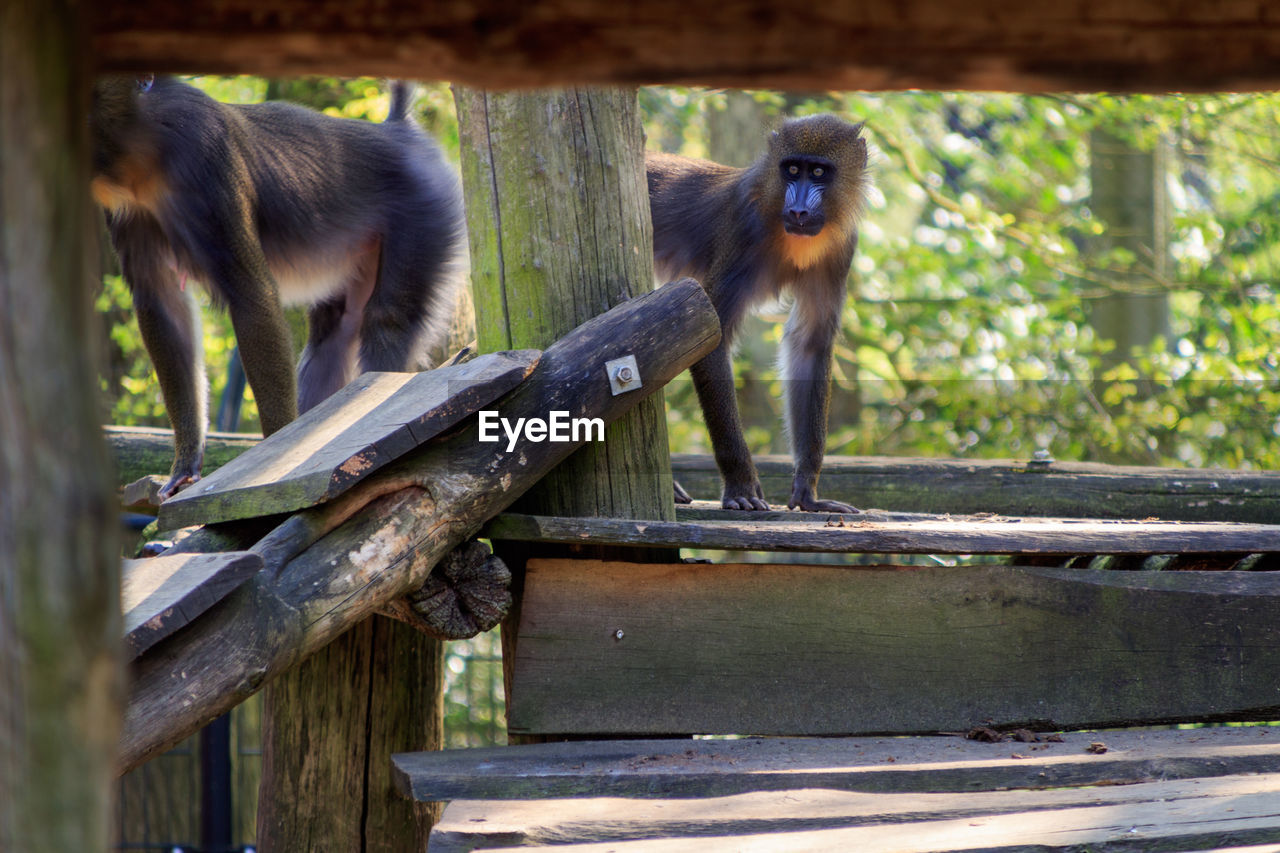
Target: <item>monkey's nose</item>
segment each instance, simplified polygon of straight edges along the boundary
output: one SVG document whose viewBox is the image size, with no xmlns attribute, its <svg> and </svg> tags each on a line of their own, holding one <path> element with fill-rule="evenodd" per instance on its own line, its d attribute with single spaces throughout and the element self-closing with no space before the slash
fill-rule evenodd
<svg viewBox="0 0 1280 853">
<path fill-rule="evenodd" d="M 793 219 L 798 224 L 804 225 L 809 217 L 809 212 L 805 209 L 792 209 L 788 211 L 789 217 Z"/>
</svg>

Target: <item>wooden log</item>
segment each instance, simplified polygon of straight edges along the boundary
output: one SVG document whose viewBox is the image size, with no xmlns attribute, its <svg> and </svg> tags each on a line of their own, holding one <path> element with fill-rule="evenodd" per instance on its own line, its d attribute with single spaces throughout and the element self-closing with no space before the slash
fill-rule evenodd
<svg viewBox="0 0 1280 853">
<path fill-rule="evenodd" d="M 364 507 L 317 542 L 307 519 L 333 512 L 333 503 L 299 513 L 253 551 L 263 554 L 268 567 L 181 632 L 152 648 L 137 661 L 120 749 L 120 766 L 127 771 L 230 708 L 388 602 L 418 588 L 441 557 L 477 532 L 484 521 L 504 508 L 583 442 L 521 442 L 514 448 L 479 441 L 477 422 L 470 420 L 448 436 L 427 445 L 363 482 L 337 502 Z M 718 344 L 719 324 L 713 309 L 698 283 L 686 279 L 641 296 L 589 321 L 547 349 L 532 376 L 503 401 L 503 417 L 547 417 L 548 411 L 569 410 L 610 422 L 643 398 L 644 392 L 612 395 L 603 363 L 625 353 L 635 354 L 648 389 L 657 389 Z M 670 333 L 657 340 L 651 330 L 660 326 Z M 382 496 L 363 506 L 372 494 Z"/>
<path fill-rule="evenodd" d="M 875 827 L 828 849 L 866 850 L 879 839 L 896 844 L 895 849 L 920 849 L 921 837 L 945 827 L 954 833 L 940 839 L 933 849 L 955 849 L 966 835 L 1000 833 L 1002 840 L 1025 845 L 1027 833 L 1043 833 L 1051 846 L 1061 845 L 1063 839 L 1050 833 L 1091 831 L 1090 842 L 1130 841 L 1140 825 L 1142 842 L 1148 844 L 1168 826 L 1179 840 L 1209 831 L 1221 842 L 1257 828 L 1244 825 L 1262 819 L 1264 828 L 1280 838 L 1280 819 L 1264 803 L 1280 794 L 1280 773 L 1092 787 L 951 794 L 872 794 L 814 789 L 748 793 L 726 797 L 644 800 L 609 797 L 525 801 L 460 800 L 450 803 L 430 836 L 431 853 L 460 853 L 483 848 L 630 842 L 646 839 L 680 839 L 691 845 L 739 849 L 740 843 L 759 840 L 768 851 L 811 842 L 815 830 Z M 1201 805 L 1212 821 L 1201 818 L 1188 825 L 1184 808 Z"/>
<path fill-rule="evenodd" d="M 637 740 L 581 741 L 393 755 L 396 783 L 402 794 L 423 801 L 470 799 L 523 799 L 606 796 L 644 798 L 729 796 L 752 792 L 821 789 L 882 794 L 969 793 L 1020 788 L 1031 790 L 1275 772 L 1280 756 L 1280 727 L 1268 726 L 1187 731 L 1163 730 L 1066 733 L 1061 743 L 989 744 L 953 737 L 748 738 L 732 740 Z M 1101 741 L 1106 752 L 1087 752 L 1089 744 Z"/>
<path fill-rule="evenodd" d="M 95 328 L 91 312 L 96 251 L 87 238 L 95 232 L 88 194 L 89 56 L 82 26 L 88 8 L 79 2 L 0 0 L 0 291 L 0 849 L 15 851 L 99 851 L 110 847 L 110 784 L 120 710 L 119 543 L 111 497 L 109 463 L 99 430 L 98 373 L 92 359 Z"/>
<path fill-rule="evenodd" d="M 1205 4 L 1165 4 L 1148 0 L 1098 0 L 1046 6 L 1006 0 L 985 0 L 961 6 L 942 0 L 814 5 L 800 2 L 727 4 L 703 0 L 654 0 L 638 5 L 594 0 L 556 0 L 526 6 L 487 0 L 441 4 L 386 4 L 370 0 L 316 3 L 311 0 L 196 0 L 183 6 L 143 0 L 105 5 L 94 18 L 94 46 L 104 69 L 133 71 L 142 68 L 289 75 L 318 73 L 444 79 L 495 89 L 578 83 L 674 83 L 811 90 L 908 88 L 1047 91 L 1079 90 L 1158 91 L 1274 89 L 1280 76 L 1271 58 L 1280 53 L 1280 19 L 1266 0 Z"/>
<path fill-rule="evenodd" d="M 1021 516 L 1046 516 L 1272 523 L 1280 517 L 1280 472 L 1158 468 L 1057 461 L 1047 465 L 1029 465 L 1026 461 L 827 456 L 821 476 L 822 494 L 865 509 L 876 508 L 894 511 L 967 514 L 984 512 Z M 718 501 L 721 489 L 719 474 L 710 455 L 673 453 L 672 466 L 676 477 L 694 497 Z M 755 457 L 766 496 L 776 499 L 789 493 L 793 471 L 790 458 L 779 454 Z"/>
<path fill-rule="evenodd" d="M 116 483 L 121 486 L 132 483 L 150 475 L 168 472 L 173 460 L 174 451 L 172 431 L 168 429 L 109 425 L 103 428 L 108 448 L 115 462 Z M 240 433 L 210 432 L 206 441 L 204 468 L 209 471 L 218 469 L 261 441 L 261 435 Z"/>
<path fill-rule="evenodd" d="M 124 560 L 122 572 L 121 603 L 124 614 L 125 645 L 131 657 L 136 657 L 158 642 L 187 624 L 224 597 L 263 567 L 262 557 L 249 551 L 211 554 L 178 554 L 141 560 Z"/>
<path fill-rule="evenodd" d="M 1275 719 L 1280 710 L 1280 628 L 1274 617 L 1280 604 L 1280 572 L 1118 572 L 982 565 L 928 568 L 698 564 L 656 565 L 537 559 L 529 563 L 508 720 L 509 731 L 549 734 L 836 734 L 962 730 L 983 722 L 1051 728 L 1212 719 Z"/>
<path fill-rule="evenodd" d="M 861 521 L 859 515 L 837 516 L 819 513 L 787 513 L 792 520 L 663 521 L 535 516 L 508 512 L 489 522 L 484 535 L 497 539 L 538 542 L 761 551 L 896 554 L 1006 554 L 1017 555 L 1259 553 L 1280 552 L 1280 525 L 1203 522 L 1108 521 L 1073 519 L 1015 519 L 975 517 L 931 518 L 901 521 Z"/>
<path fill-rule="evenodd" d="M 281 430 L 160 505 L 161 528 L 170 529 L 293 511 L 330 500 L 380 468 L 446 430 L 515 387 L 532 371 L 541 353 L 535 350 L 486 354 L 468 362 L 419 373 L 365 373 Z"/>
</svg>

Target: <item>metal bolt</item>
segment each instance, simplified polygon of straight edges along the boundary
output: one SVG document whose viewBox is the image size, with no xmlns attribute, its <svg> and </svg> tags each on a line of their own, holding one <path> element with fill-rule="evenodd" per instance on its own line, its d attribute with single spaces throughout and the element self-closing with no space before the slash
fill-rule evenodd
<svg viewBox="0 0 1280 853">
<path fill-rule="evenodd" d="M 615 375 L 620 385 L 621 384 L 627 384 L 631 382 L 634 376 L 633 370 L 628 366 L 620 366 L 617 370 Z"/>
<path fill-rule="evenodd" d="M 617 641 L 621 641 L 625 635 L 623 629 L 616 629 L 614 633 L 614 639 Z"/>
<path fill-rule="evenodd" d="M 1033 454 L 1032 458 L 1028 463 L 1028 467 L 1039 469 L 1047 468 L 1054 463 L 1053 457 L 1047 449 L 1038 449 Z"/>
</svg>

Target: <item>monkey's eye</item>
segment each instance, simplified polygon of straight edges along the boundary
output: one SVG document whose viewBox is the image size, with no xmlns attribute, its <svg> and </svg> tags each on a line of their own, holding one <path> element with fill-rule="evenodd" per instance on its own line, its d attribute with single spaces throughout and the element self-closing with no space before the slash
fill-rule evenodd
<svg viewBox="0 0 1280 853">
<path fill-rule="evenodd" d="M 787 170 L 790 175 L 798 175 L 800 170 L 798 166 L 794 164 L 788 166 Z"/>
<path fill-rule="evenodd" d="M 812 175 L 815 177 L 822 177 L 825 173 L 825 169 L 820 166 L 815 166 L 812 170 Z"/>
</svg>

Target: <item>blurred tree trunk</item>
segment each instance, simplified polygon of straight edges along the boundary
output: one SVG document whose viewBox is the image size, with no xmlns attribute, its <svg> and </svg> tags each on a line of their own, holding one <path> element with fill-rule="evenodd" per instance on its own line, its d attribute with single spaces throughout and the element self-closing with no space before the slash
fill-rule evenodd
<svg viewBox="0 0 1280 853">
<path fill-rule="evenodd" d="M 1091 249 L 1099 255 L 1121 248 L 1134 255 L 1136 268 L 1131 274 L 1117 273 L 1111 282 L 1113 293 L 1091 301 L 1089 319 L 1099 338 L 1114 341 L 1116 346 L 1103 362 L 1103 370 L 1131 361 L 1131 352 L 1169 334 L 1169 307 L 1167 294 L 1159 286 L 1167 277 L 1169 265 L 1169 222 L 1166 186 L 1166 146 L 1158 142 L 1152 151 L 1144 151 L 1105 129 L 1094 129 L 1090 138 L 1092 156 L 1090 172 L 1092 188 L 1091 206 L 1094 214 L 1107 228 Z"/>
<path fill-rule="evenodd" d="M 108 849 L 116 748 L 121 719 L 119 562 L 111 479 L 100 423 L 98 381 L 90 360 L 96 353 L 91 286 L 97 264 L 89 249 L 94 226 L 87 191 L 87 60 L 83 34 L 75 26 L 84 8 L 77 3 L 0 0 L 0 289 L 0 849 L 10 851 L 87 851 Z"/>
</svg>

